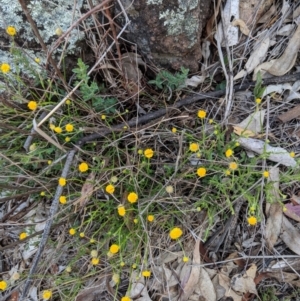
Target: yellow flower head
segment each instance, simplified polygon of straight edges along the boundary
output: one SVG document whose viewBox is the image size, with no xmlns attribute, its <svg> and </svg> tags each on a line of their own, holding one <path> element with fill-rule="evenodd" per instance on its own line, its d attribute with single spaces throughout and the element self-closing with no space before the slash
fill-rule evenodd
<svg viewBox="0 0 300 301">
<path fill-rule="evenodd" d="M 92 250 L 90 253 L 91 257 L 93 258 L 97 258 L 98 256 L 98 251 L 96 250 Z"/>
<path fill-rule="evenodd" d="M 44 300 L 49 300 L 52 296 L 52 291 L 50 290 L 45 290 L 44 292 L 43 290 L 42 297 Z"/>
<path fill-rule="evenodd" d="M 132 263 L 132 268 L 135 269 L 137 268 L 137 264 L 135 262 L 133 265 Z"/>
<path fill-rule="evenodd" d="M 215 121 L 213 119 L 209 119 L 209 124 L 211 124 Z"/>
<path fill-rule="evenodd" d="M 120 282 L 120 278 L 119 274 L 114 273 L 112 276 L 112 279 L 116 285 L 117 284 Z"/>
<path fill-rule="evenodd" d="M 151 271 L 147 270 L 143 270 L 145 271 L 142 271 L 142 276 L 147 277 L 147 278 L 151 276 Z"/>
<path fill-rule="evenodd" d="M 52 160 L 48 160 L 47 163 L 49 165 L 53 164 L 52 163 Z"/>
<path fill-rule="evenodd" d="M 181 229 L 178 227 L 174 227 L 170 232 L 169 234 L 171 239 L 174 239 L 175 240 L 181 237 L 183 233 Z"/>
<path fill-rule="evenodd" d="M 189 261 L 189 257 L 185 256 L 183 258 L 183 262 L 185 262 L 185 263 Z"/>
<path fill-rule="evenodd" d="M 171 194 L 175 191 L 174 190 L 173 186 L 169 185 L 168 186 L 167 185 L 165 189 L 167 193 Z"/>
<path fill-rule="evenodd" d="M 62 29 L 59 27 L 57 29 L 56 27 L 55 33 L 57 36 L 61 36 L 63 33 Z"/>
<path fill-rule="evenodd" d="M 64 186 L 65 186 L 67 182 L 66 179 L 61 177 L 60 179 L 59 177 L 59 185 L 63 187 Z"/>
<path fill-rule="evenodd" d="M 1 282 L 0 280 L 0 291 L 3 291 L 7 289 L 7 285 L 8 286 L 6 281 L 2 280 Z"/>
<path fill-rule="evenodd" d="M 116 183 L 118 181 L 118 177 L 116 176 L 112 176 L 110 180 L 112 183 Z"/>
<path fill-rule="evenodd" d="M 110 246 L 110 252 L 113 254 L 119 253 L 118 252 L 120 248 L 119 245 L 115 244 L 114 244 Z"/>
<path fill-rule="evenodd" d="M 205 118 L 207 113 L 205 113 L 207 112 L 203 110 L 199 110 L 197 114 L 197 115 L 200 119 L 204 119 Z"/>
<path fill-rule="evenodd" d="M 130 203 L 133 203 L 137 202 L 138 198 L 138 195 L 134 192 L 132 192 L 128 194 L 127 199 Z"/>
<path fill-rule="evenodd" d="M 141 149 L 139 149 L 137 153 L 140 155 L 144 154 L 143 153 L 143 150 Z"/>
<path fill-rule="evenodd" d="M 262 100 L 260 99 L 262 98 L 256 98 L 255 100 L 256 104 L 260 104 Z"/>
<path fill-rule="evenodd" d="M 82 162 L 78 167 L 79 171 L 82 172 L 86 172 L 88 169 L 89 168 L 87 163 L 86 162 Z"/>
<path fill-rule="evenodd" d="M 132 301 L 130 297 L 126 296 L 125 296 L 121 298 L 121 301 Z"/>
<path fill-rule="evenodd" d="M 102 120 L 105 120 L 106 119 L 106 115 L 102 114 L 101 117 Z"/>
<path fill-rule="evenodd" d="M 154 215 L 149 215 L 148 214 L 147 219 L 149 222 L 153 222 L 154 220 Z"/>
<path fill-rule="evenodd" d="M 65 269 L 66 272 L 70 273 L 72 270 L 71 266 L 67 266 Z"/>
<path fill-rule="evenodd" d="M 65 136 L 65 142 L 68 142 L 66 143 L 70 142 L 71 138 L 67 136 L 66 138 Z"/>
<path fill-rule="evenodd" d="M 80 232 L 79 236 L 82 238 L 86 237 L 85 236 L 85 233 L 84 232 Z"/>
<path fill-rule="evenodd" d="M 4 74 L 9 72 L 10 70 L 10 65 L 6 63 L 2 63 L 4 64 L 1 64 L 0 69 Z"/>
<path fill-rule="evenodd" d="M 235 162 L 230 162 L 229 165 L 229 169 L 232 170 L 236 170 L 238 168 L 238 164 Z"/>
<path fill-rule="evenodd" d="M 263 173 L 263 177 L 268 178 L 269 176 L 269 171 L 264 171 Z"/>
<path fill-rule="evenodd" d="M 35 62 L 39 64 L 40 62 L 40 58 L 37 57 L 33 60 L 35 60 Z"/>
<path fill-rule="evenodd" d="M 125 262 L 121 261 L 123 262 L 120 262 L 120 266 L 123 267 L 125 266 Z"/>
<path fill-rule="evenodd" d="M 226 157 L 228 158 L 232 156 L 233 154 L 233 150 L 232 149 L 228 149 L 225 153 Z"/>
<path fill-rule="evenodd" d="M 15 36 L 16 34 L 16 28 L 12 26 L 8 26 L 6 29 L 6 33 L 11 36 Z"/>
<path fill-rule="evenodd" d="M 66 196 L 60 196 L 59 201 L 61 204 L 66 204 L 67 201 Z"/>
<path fill-rule="evenodd" d="M 155 152 L 151 149 L 146 149 L 144 152 L 144 156 L 149 159 L 153 157 L 154 153 Z"/>
<path fill-rule="evenodd" d="M 295 152 L 290 152 L 290 155 L 293 159 L 295 156 Z"/>
<path fill-rule="evenodd" d="M 98 265 L 100 261 L 100 259 L 98 258 L 92 258 L 91 263 L 93 265 Z"/>
<path fill-rule="evenodd" d="M 19 239 L 22 240 L 23 240 L 27 238 L 27 233 L 26 232 L 22 232 L 21 234 L 20 232 Z"/>
<path fill-rule="evenodd" d="M 171 133 L 176 133 L 177 131 L 177 130 L 174 126 L 171 131 L 173 132 Z"/>
<path fill-rule="evenodd" d="M 189 149 L 189 150 L 193 152 L 197 152 L 199 149 L 199 144 L 197 143 L 191 143 Z"/>
<path fill-rule="evenodd" d="M 68 132 L 72 132 L 74 130 L 74 126 L 72 124 L 68 123 L 65 127 L 65 130 Z"/>
<path fill-rule="evenodd" d="M 50 129 L 53 130 L 55 129 L 55 125 L 52 123 L 50 123 L 49 126 Z"/>
<path fill-rule="evenodd" d="M 109 194 L 113 194 L 115 190 L 115 187 L 112 185 L 110 184 L 106 186 L 105 191 Z"/>
<path fill-rule="evenodd" d="M 68 99 L 65 101 L 66 105 L 70 105 L 71 104 L 71 100 L 69 99 Z"/>
<path fill-rule="evenodd" d="M 206 171 L 207 173 L 206 168 L 201 167 L 197 169 L 197 175 L 201 178 L 206 176 Z"/>
<path fill-rule="evenodd" d="M 249 216 L 247 220 L 249 225 L 253 226 L 257 224 L 257 218 L 254 216 Z"/>
<path fill-rule="evenodd" d="M 224 172 L 226 176 L 229 176 L 231 173 L 232 172 L 228 169 Z"/>
<path fill-rule="evenodd" d="M 69 234 L 73 236 L 74 235 L 76 234 L 76 229 L 72 228 L 69 230 Z"/>
<path fill-rule="evenodd" d="M 60 127 L 54 127 L 54 129 L 53 129 L 55 132 L 59 134 L 62 133 L 62 128 Z"/>
<path fill-rule="evenodd" d="M 124 215 L 125 217 L 126 211 L 126 210 L 124 206 L 123 205 L 119 205 L 118 208 L 118 214 L 123 217 Z"/>
<path fill-rule="evenodd" d="M 95 243 L 95 239 L 91 238 L 90 241 L 90 243 Z"/>
<path fill-rule="evenodd" d="M 40 194 L 40 196 L 45 196 L 46 195 L 45 191 L 42 191 Z"/>
<path fill-rule="evenodd" d="M 37 109 L 37 102 L 35 101 L 29 101 L 27 105 L 28 108 L 33 111 Z"/>
</svg>

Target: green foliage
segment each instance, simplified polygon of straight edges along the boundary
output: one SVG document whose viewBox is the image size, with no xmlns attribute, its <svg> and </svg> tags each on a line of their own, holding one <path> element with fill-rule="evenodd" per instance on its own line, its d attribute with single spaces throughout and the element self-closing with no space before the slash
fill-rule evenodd
<svg viewBox="0 0 300 301">
<path fill-rule="evenodd" d="M 158 88 L 164 90 L 170 89 L 173 91 L 179 89 L 183 87 L 188 75 L 189 69 L 184 69 L 186 68 L 181 67 L 181 72 L 176 72 L 178 73 L 173 74 L 165 70 L 163 70 L 157 74 L 155 80 L 152 80 L 147 83 L 152 84 L 153 84 Z"/>
<path fill-rule="evenodd" d="M 77 81 L 75 82 L 76 86 L 80 81 L 83 81 L 80 86 L 80 90 L 82 97 L 84 101 L 91 101 L 93 109 L 98 112 L 104 110 L 108 113 L 115 113 L 115 106 L 118 101 L 114 98 L 108 98 L 106 99 L 98 95 L 98 94 L 102 92 L 104 88 L 103 85 L 99 85 L 95 82 L 90 82 L 90 78 L 87 73 L 88 66 L 84 64 L 80 57 L 78 60 L 78 68 L 74 68 L 72 71 L 76 74 Z"/>
<path fill-rule="evenodd" d="M 254 94 L 255 98 L 261 98 L 265 90 L 265 87 L 262 86 L 262 77 L 260 72 L 257 73 L 257 78 L 254 90 Z"/>
</svg>

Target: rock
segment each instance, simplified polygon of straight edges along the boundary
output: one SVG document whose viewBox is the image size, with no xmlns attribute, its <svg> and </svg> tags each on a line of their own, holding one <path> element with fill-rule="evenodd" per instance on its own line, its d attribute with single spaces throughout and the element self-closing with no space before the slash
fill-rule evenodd
<svg viewBox="0 0 300 301">
<path fill-rule="evenodd" d="M 211 0 L 120 0 L 127 12 L 130 23 L 126 31 L 126 38 L 130 41 L 137 44 L 138 48 L 148 60 L 152 60 L 156 64 L 170 70 L 179 70 L 181 66 L 187 68 L 193 72 L 198 70 L 201 57 L 201 46 L 200 42 L 203 29 L 210 15 L 212 4 Z M 119 17 L 118 20 L 122 26 L 125 24 L 125 17 Z M 120 13 L 121 9 L 116 4 L 116 14 Z"/>
</svg>

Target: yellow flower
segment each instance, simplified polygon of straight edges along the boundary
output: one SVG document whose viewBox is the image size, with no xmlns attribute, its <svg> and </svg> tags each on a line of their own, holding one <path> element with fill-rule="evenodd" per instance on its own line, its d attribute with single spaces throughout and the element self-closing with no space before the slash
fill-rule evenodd
<svg viewBox="0 0 300 301">
<path fill-rule="evenodd" d="M 70 273 L 72 270 L 71 266 L 67 266 L 65 270 L 66 272 Z"/>
<path fill-rule="evenodd" d="M 62 29 L 59 27 L 57 29 L 56 27 L 55 33 L 57 36 L 61 36 L 63 33 Z"/>
<path fill-rule="evenodd" d="M 137 202 L 138 198 L 138 195 L 134 192 L 132 192 L 128 194 L 127 199 L 130 203 L 133 203 Z"/>
<path fill-rule="evenodd" d="M 55 125 L 52 123 L 50 123 L 49 126 L 50 129 L 53 130 L 55 129 Z"/>
<path fill-rule="evenodd" d="M 9 72 L 10 70 L 10 65 L 6 63 L 2 63 L 4 64 L 1 64 L 0 68 L 2 72 L 3 74 L 4 72 L 4 74 Z"/>
<path fill-rule="evenodd" d="M 47 163 L 49 165 L 53 164 L 52 163 L 52 160 L 48 160 Z"/>
<path fill-rule="evenodd" d="M 169 185 L 168 186 L 167 185 L 165 189 L 167 193 L 171 194 L 175 191 L 174 190 L 173 186 Z"/>
<path fill-rule="evenodd" d="M 76 234 L 76 230 L 73 228 L 72 228 L 69 230 L 69 234 L 72 235 L 72 236 Z"/>
<path fill-rule="evenodd" d="M 225 172 L 224 172 L 226 176 L 229 176 L 231 173 L 231 171 L 227 169 Z"/>
<path fill-rule="evenodd" d="M 148 214 L 147 219 L 149 222 L 153 222 L 154 220 L 154 215 L 149 215 Z"/>
<path fill-rule="evenodd" d="M 114 244 L 110 246 L 110 252 L 113 254 L 119 253 L 118 252 L 120 248 L 117 244 Z"/>
<path fill-rule="evenodd" d="M 122 261 L 120 264 L 121 267 L 124 267 L 125 266 L 125 262 Z"/>
<path fill-rule="evenodd" d="M 85 233 L 84 232 L 80 232 L 79 236 L 82 238 L 86 237 L 85 236 Z"/>
<path fill-rule="evenodd" d="M 59 134 L 62 133 L 62 128 L 60 127 L 54 127 L 54 129 L 53 129 L 55 132 Z"/>
<path fill-rule="evenodd" d="M 66 196 L 60 196 L 59 201 L 61 204 L 66 204 L 67 201 Z"/>
<path fill-rule="evenodd" d="M 65 103 L 68 105 L 72 104 L 71 103 L 71 100 L 69 99 L 67 99 Z"/>
<path fill-rule="evenodd" d="M 48 290 L 44 290 L 46 291 L 43 291 L 42 298 L 45 300 L 49 300 L 52 296 L 52 291 Z"/>
<path fill-rule="evenodd" d="M 132 221 L 136 224 L 138 223 L 138 219 L 136 218 Z"/>
<path fill-rule="evenodd" d="M 235 146 L 237 147 L 241 145 L 240 144 L 239 142 L 235 142 Z"/>
<path fill-rule="evenodd" d="M 183 233 L 181 229 L 178 227 L 176 227 L 172 229 L 169 234 L 171 239 L 175 239 L 173 240 L 177 239 L 181 237 Z"/>
<path fill-rule="evenodd" d="M 211 124 L 215 121 L 213 119 L 209 119 L 209 124 Z"/>
<path fill-rule="evenodd" d="M 283 206 L 282 210 L 284 211 L 282 212 L 286 212 L 288 210 L 286 206 Z"/>
<path fill-rule="evenodd" d="M 234 162 L 230 162 L 229 165 L 229 169 L 234 170 L 236 170 L 238 168 L 238 164 Z"/>
<path fill-rule="evenodd" d="M 144 156 L 149 159 L 153 157 L 154 153 L 155 152 L 151 149 L 146 149 L 144 152 Z"/>
<path fill-rule="evenodd" d="M 171 133 L 176 133 L 177 131 L 177 130 L 174 126 L 171 131 L 173 132 Z"/>
<path fill-rule="evenodd" d="M 130 297 L 126 296 L 125 296 L 121 298 L 121 301 L 132 301 Z"/>
<path fill-rule="evenodd" d="M 95 243 L 95 239 L 91 238 L 90 241 L 90 243 Z"/>
<path fill-rule="evenodd" d="M 61 177 L 60 179 L 59 177 L 59 185 L 63 187 L 64 186 L 65 186 L 67 182 L 66 179 Z"/>
<path fill-rule="evenodd" d="M 79 171 L 82 172 L 86 172 L 88 169 L 89 168 L 87 163 L 86 162 L 82 162 L 78 167 Z"/>
<path fill-rule="evenodd" d="M 145 271 L 142 271 L 142 276 L 146 277 L 150 277 L 151 275 L 151 271 L 147 270 L 143 270 Z"/>
<path fill-rule="evenodd" d="M 124 215 L 125 217 L 126 211 L 126 210 L 124 206 L 123 205 L 119 205 L 118 208 L 118 214 L 123 217 Z"/>
<path fill-rule="evenodd" d="M 139 155 L 142 155 L 143 154 L 143 150 L 141 149 L 139 149 L 138 152 Z"/>
<path fill-rule="evenodd" d="M 114 273 L 112 277 L 112 279 L 116 285 L 117 284 L 120 282 L 120 278 L 119 274 Z"/>
<path fill-rule="evenodd" d="M 232 156 L 233 154 L 233 150 L 232 149 L 228 149 L 225 153 L 226 157 L 228 158 Z"/>
<path fill-rule="evenodd" d="M 72 139 L 71 138 L 67 136 L 66 138 L 65 136 L 65 142 L 69 143 L 68 142 Z"/>
<path fill-rule="evenodd" d="M 106 186 L 105 191 L 110 194 L 113 194 L 115 190 L 115 187 L 112 185 L 110 184 Z"/>
<path fill-rule="evenodd" d="M 199 110 L 197 114 L 197 115 L 200 119 L 204 119 L 206 116 L 206 111 L 202 110 Z"/>
<path fill-rule="evenodd" d="M 43 190 L 40 194 L 40 196 L 45 196 L 46 194 Z"/>
<path fill-rule="evenodd" d="M 188 262 L 189 260 L 190 259 L 186 256 L 183 257 L 183 262 Z"/>
<path fill-rule="evenodd" d="M 40 58 L 37 57 L 33 60 L 35 60 L 35 62 L 39 64 L 40 62 Z"/>
<path fill-rule="evenodd" d="M 116 176 L 112 176 L 110 181 L 113 183 L 115 183 L 119 180 L 118 179 Z"/>
<path fill-rule="evenodd" d="M 197 143 L 191 143 L 189 149 L 189 150 L 193 152 L 197 152 L 199 149 L 199 144 Z"/>
<path fill-rule="evenodd" d="M 253 226 L 257 224 L 257 218 L 254 216 L 249 216 L 247 220 L 249 225 Z"/>
<path fill-rule="evenodd" d="M 106 115 L 102 114 L 104 115 L 101 115 L 101 119 L 104 120 L 106 119 Z"/>
<path fill-rule="evenodd" d="M 6 33 L 11 36 L 15 36 L 16 34 L 16 28 L 12 26 L 8 26 L 6 29 Z"/>
<path fill-rule="evenodd" d="M 137 264 L 135 262 L 133 265 L 132 263 L 132 268 L 135 269 L 137 268 Z"/>
<path fill-rule="evenodd" d="M 290 155 L 293 159 L 295 156 L 295 152 L 290 152 Z"/>
<path fill-rule="evenodd" d="M 74 126 L 72 124 L 68 124 L 65 126 L 65 130 L 68 132 L 72 132 L 74 130 Z"/>
<path fill-rule="evenodd" d="M 0 280 L 0 290 L 3 291 L 7 289 L 7 285 L 8 286 L 6 281 L 2 280 L 1 282 Z"/>
<path fill-rule="evenodd" d="M 37 102 L 35 101 L 29 101 L 27 105 L 28 108 L 33 111 L 37 109 Z"/>
<path fill-rule="evenodd" d="M 256 98 L 255 100 L 256 104 L 260 104 L 262 100 L 260 99 L 262 98 Z"/>
<path fill-rule="evenodd" d="M 263 173 L 263 177 L 268 178 L 269 176 L 269 171 L 264 171 Z"/>
<path fill-rule="evenodd" d="M 197 169 L 197 175 L 201 178 L 206 176 L 206 169 L 202 167 L 201 167 Z"/>
<path fill-rule="evenodd" d="M 91 263 L 93 265 L 98 265 L 100 261 L 100 259 L 98 258 L 92 258 Z"/>
<path fill-rule="evenodd" d="M 92 250 L 90 254 L 92 258 L 97 258 L 98 256 L 98 251 L 96 250 Z"/>
<path fill-rule="evenodd" d="M 27 238 L 27 233 L 26 232 L 22 232 L 21 234 L 20 232 L 19 239 L 22 240 L 23 240 Z"/>
</svg>

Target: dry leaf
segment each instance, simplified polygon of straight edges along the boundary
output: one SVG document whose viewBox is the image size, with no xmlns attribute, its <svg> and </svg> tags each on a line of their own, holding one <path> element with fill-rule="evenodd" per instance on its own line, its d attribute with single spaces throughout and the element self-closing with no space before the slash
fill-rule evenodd
<svg viewBox="0 0 300 301">
<path fill-rule="evenodd" d="M 78 202 L 81 208 L 85 207 L 88 202 L 89 201 L 91 196 L 94 191 L 94 187 L 95 173 L 93 172 L 91 172 L 86 179 L 85 182 L 82 187 L 81 191 L 81 195 L 79 199 L 73 203 L 73 205 L 77 205 Z"/>
<path fill-rule="evenodd" d="M 291 203 L 287 203 L 289 204 L 285 204 L 286 211 L 285 209 L 283 214 L 289 217 L 298 222 L 300 222 L 300 205 L 297 205 L 295 206 Z"/>
<path fill-rule="evenodd" d="M 228 276 L 221 273 L 218 276 L 219 283 L 225 290 L 225 295 L 226 297 L 230 297 L 235 301 L 240 301 L 242 300 L 242 296 L 239 295 L 231 288 L 230 279 Z"/>
<path fill-rule="evenodd" d="M 279 189 L 279 168 L 272 168 L 270 171 L 270 175 L 268 181 L 272 183 L 272 188 L 270 192 L 272 196 L 273 203 L 271 204 L 267 203 L 267 210 L 266 210 L 268 218 L 267 219 L 265 235 L 267 244 L 270 250 L 272 249 L 277 241 L 280 234 L 282 222 L 283 213 L 282 206 L 280 202 Z"/>
<path fill-rule="evenodd" d="M 187 86 L 197 87 L 197 86 L 205 81 L 206 76 L 197 76 L 195 75 L 190 78 L 186 79 L 185 84 Z"/>
<path fill-rule="evenodd" d="M 243 293 L 252 293 L 256 295 L 257 295 L 256 285 L 255 284 L 254 279 L 256 274 L 257 268 L 255 264 L 252 264 L 245 274 L 237 274 L 232 277 L 231 282 L 231 286 L 235 291 Z"/>
<path fill-rule="evenodd" d="M 208 301 L 216 301 L 217 299 L 216 293 L 212 282 L 210 277 L 207 271 L 203 268 L 202 267 L 201 272 L 200 279 L 198 285 L 197 285 L 199 288 L 202 296 L 204 296 L 205 300 Z M 199 301 L 199 298 L 198 299 Z"/>
<path fill-rule="evenodd" d="M 291 157 L 289 152 L 288 152 L 284 149 L 280 147 L 275 147 L 271 146 L 263 141 L 257 139 L 240 137 L 237 141 L 241 144 L 240 145 L 248 150 L 252 151 L 259 154 L 268 153 L 268 160 L 279 163 L 285 166 L 295 167 L 297 164 L 294 158 Z"/>
<path fill-rule="evenodd" d="M 297 29 L 290 40 L 286 49 L 281 57 L 275 60 L 274 64 L 268 69 L 268 72 L 272 74 L 272 75 L 281 76 L 287 73 L 294 66 L 300 46 L 300 25 L 298 25 Z"/>
<path fill-rule="evenodd" d="M 183 291 L 180 298 L 181 301 L 185 301 L 188 300 L 189 296 L 193 293 L 195 289 L 195 285 L 197 284 L 199 280 L 201 267 L 200 266 L 201 261 L 200 260 L 200 253 L 199 248 L 200 240 L 196 240 L 195 247 L 193 253 L 193 263 L 188 276 L 186 273 L 180 275 L 180 279 L 184 281 L 181 282 L 181 286 L 183 290 Z M 186 277 L 188 277 L 187 281 Z"/>
<path fill-rule="evenodd" d="M 265 114 L 266 110 L 260 110 L 249 115 L 248 117 L 238 124 L 237 124 L 233 126 L 235 134 L 248 136 L 250 137 L 256 135 L 262 131 L 264 119 Z"/>
<path fill-rule="evenodd" d="M 102 280 L 98 281 L 90 287 L 86 288 L 85 288 L 79 292 L 75 299 L 75 301 L 93 301 L 95 297 L 96 296 L 97 296 L 102 292 L 106 290 L 106 284 L 105 277 L 103 277 Z"/>
<path fill-rule="evenodd" d="M 233 21 L 232 24 L 234 26 L 239 26 L 240 30 L 244 35 L 248 36 L 250 33 L 250 31 L 245 23 L 242 19 L 237 19 Z"/>
<path fill-rule="evenodd" d="M 284 26 L 279 29 L 276 33 L 278 35 L 285 36 L 289 36 L 293 30 L 294 30 L 295 26 L 294 24 L 288 24 Z"/>
<path fill-rule="evenodd" d="M 282 227 L 283 231 L 281 237 L 280 235 L 281 238 L 290 249 L 297 254 L 300 255 L 300 235 L 299 230 L 294 227 L 284 215 L 283 218 Z"/>
<path fill-rule="evenodd" d="M 290 121 L 291 120 L 300 116 L 300 105 L 298 105 L 293 108 L 282 114 L 277 117 L 281 122 L 285 123 Z"/>
<path fill-rule="evenodd" d="M 253 26 L 260 17 L 266 13 L 267 13 L 272 3 L 272 0 L 263 0 L 265 1 L 257 0 L 240 0 L 240 4 L 239 8 L 240 12 L 240 18 L 244 20 L 247 24 Z"/>
<path fill-rule="evenodd" d="M 262 77 L 263 79 L 264 77 L 264 76 L 267 72 L 268 69 L 272 66 L 275 61 L 274 59 L 272 60 L 268 61 L 270 62 L 265 62 L 259 65 L 255 68 L 253 73 L 252 80 L 255 81 L 257 80 L 257 75 L 259 71 Z"/>
<path fill-rule="evenodd" d="M 271 19 L 272 21 L 272 17 L 276 12 L 276 5 L 272 5 L 263 15 L 259 18 L 258 23 L 268 23 Z"/>
</svg>

